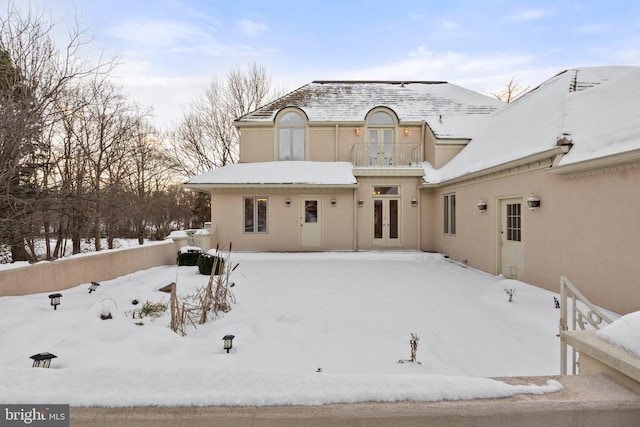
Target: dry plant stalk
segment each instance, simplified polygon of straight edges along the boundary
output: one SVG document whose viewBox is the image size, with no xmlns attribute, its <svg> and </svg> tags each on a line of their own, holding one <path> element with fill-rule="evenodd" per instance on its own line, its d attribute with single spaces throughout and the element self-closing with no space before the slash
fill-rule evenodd
<svg viewBox="0 0 640 427">
<path fill-rule="evenodd" d="M 216 246 L 216 255 L 210 278 L 207 285 L 197 289 L 195 294 L 184 296 L 179 303 L 176 297 L 176 323 L 174 329 L 172 308 L 172 330 L 179 333 L 186 336 L 185 325 L 189 323 L 196 328 L 196 322 L 199 324 L 204 324 L 210 319 L 214 319 L 218 317 L 220 312 L 225 313 L 231 311 L 231 304 L 236 302 L 235 297 L 230 289 L 234 284 L 229 282 L 231 274 L 239 265 L 237 262 L 234 266 L 230 260 L 231 244 L 226 257 L 222 257 L 221 251 Z M 215 275 L 220 263 L 223 263 L 221 274 Z"/>
</svg>

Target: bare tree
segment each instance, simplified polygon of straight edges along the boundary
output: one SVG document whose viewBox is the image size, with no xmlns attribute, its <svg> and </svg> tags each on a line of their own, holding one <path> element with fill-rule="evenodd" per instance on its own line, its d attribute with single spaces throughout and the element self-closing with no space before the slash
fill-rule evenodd
<svg viewBox="0 0 640 427">
<path fill-rule="evenodd" d="M 154 129 L 147 125 L 141 123 L 136 130 L 129 145 L 129 159 L 125 183 L 125 190 L 129 197 L 128 210 L 124 216 L 129 221 L 140 245 L 143 243 L 149 229 L 152 215 L 152 201 L 154 194 L 160 194 L 166 191 L 170 184 L 172 178 L 170 172 L 174 166 L 175 162 L 161 147 L 163 143 L 158 137 Z"/>
<path fill-rule="evenodd" d="M 237 161 L 239 134 L 232 124 L 235 119 L 256 109 L 269 100 L 274 98 L 278 95 L 272 88 L 272 80 L 265 68 L 254 63 L 245 69 L 238 68 L 228 73 L 226 80 L 222 81 L 214 79 L 203 93 L 192 105 L 181 121 L 171 133 L 170 137 L 180 171 L 185 177 L 190 177 Z"/>
<path fill-rule="evenodd" d="M 531 86 L 521 87 L 519 84 L 517 79 L 514 77 L 507 83 L 502 85 L 505 87 L 502 91 L 491 94 L 499 100 L 507 103 L 511 103 L 520 97 L 528 92 L 531 88 Z"/>
<path fill-rule="evenodd" d="M 89 180 L 85 185 L 90 189 L 91 235 L 94 239 L 95 251 L 101 250 L 101 238 L 104 227 L 108 236 L 112 234 L 116 225 L 118 211 L 123 207 L 119 205 L 118 194 L 124 192 L 123 187 L 130 159 L 129 143 L 137 138 L 136 132 L 146 113 L 142 113 L 134 106 L 128 103 L 118 87 L 104 79 L 93 79 L 76 91 L 82 98 L 76 103 L 81 106 L 72 114 L 66 116 L 68 138 L 83 161 L 83 167 L 86 171 L 85 178 Z"/>
<path fill-rule="evenodd" d="M 45 20 L 42 13 L 29 11 L 22 14 L 12 2 L 8 4 L 6 17 L 0 17 L 0 60 L 3 85 L 1 89 L 0 138 L 0 241 L 10 246 L 13 260 L 34 260 L 34 256 L 26 251 L 24 240 L 34 236 L 41 227 L 35 223 L 36 216 L 47 210 L 50 196 L 51 140 L 45 132 L 60 118 L 57 104 L 68 85 L 76 79 L 90 74 L 107 73 L 114 63 L 109 62 L 92 65 L 81 59 L 79 53 L 88 42 L 76 26 L 68 28 L 69 42 L 60 50 L 54 41 L 52 34 L 55 25 Z"/>
</svg>

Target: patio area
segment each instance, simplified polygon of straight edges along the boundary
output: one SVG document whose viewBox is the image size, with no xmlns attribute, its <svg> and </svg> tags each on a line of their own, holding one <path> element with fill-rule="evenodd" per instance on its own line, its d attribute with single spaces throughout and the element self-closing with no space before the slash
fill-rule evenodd
<svg viewBox="0 0 640 427">
<path fill-rule="evenodd" d="M 309 405 L 371 401 L 427 401 L 506 397 L 521 394 L 544 394 L 562 389 L 554 379 L 544 384 L 507 384 L 487 377 L 558 375 L 559 368 L 558 311 L 553 303 L 555 294 L 524 283 L 493 276 L 453 262 L 440 255 L 418 252 L 352 252 L 344 253 L 232 253 L 229 260 L 240 265 L 231 275 L 236 302 L 228 313 L 203 325 L 189 326 L 185 337 L 170 331 L 168 311 L 156 317 L 134 318 L 134 302 L 168 302 L 168 296 L 158 290 L 175 281 L 179 298 L 193 293 L 209 280 L 194 267 L 161 266 L 101 283 L 97 290 L 89 294 L 87 284 L 63 291 L 60 305 L 54 310 L 45 294 L 0 298 L 0 321 L 4 351 L 0 357 L 0 400 L 6 403 L 33 400 L 77 406 L 106 406 Z M 48 370 L 31 368 L 30 355 L 47 351 L 57 355 Z M 409 359 L 411 333 L 419 338 L 415 363 L 398 361 Z M 224 351 L 222 338 L 230 333 L 235 336 L 230 353 Z M 100 319 L 106 308 L 113 318 Z M 512 303 L 504 290 L 514 290 Z"/>
</svg>

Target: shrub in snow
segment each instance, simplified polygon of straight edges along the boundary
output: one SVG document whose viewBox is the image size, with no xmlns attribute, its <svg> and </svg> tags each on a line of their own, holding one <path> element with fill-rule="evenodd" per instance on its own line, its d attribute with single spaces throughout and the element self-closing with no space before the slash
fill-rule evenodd
<svg viewBox="0 0 640 427">
<path fill-rule="evenodd" d="M 410 355 L 410 359 L 406 360 L 399 360 L 398 363 L 410 362 L 415 363 L 421 364 L 422 363 L 417 361 L 417 350 L 419 338 L 416 333 L 411 333 L 411 338 L 409 342 L 410 344 L 411 353 Z"/>
<path fill-rule="evenodd" d="M 133 311 L 133 319 L 137 318 L 141 319 L 146 316 L 155 318 L 160 316 L 168 309 L 168 304 L 162 301 L 155 303 L 149 302 L 151 301 L 146 301 L 140 309 Z"/>
<path fill-rule="evenodd" d="M 202 249 L 194 247 L 190 247 L 188 248 L 182 248 L 178 253 L 178 258 L 177 260 L 178 266 L 197 266 L 198 257 L 203 253 Z"/>
<path fill-rule="evenodd" d="M 200 274 L 207 275 L 211 275 L 213 270 L 215 275 L 220 275 L 224 270 L 224 258 L 214 255 L 207 254 L 201 253 L 197 260 L 197 264 Z"/>
<path fill-rule="evenodd" d="M 517 291 L 515 288 L 510 288 L 505 286 L 504 290 L 508 296 L 509 297 L 508 302 L 512 302 L 513 301 L 513 297 L 516 295 Z"/>
</svg>

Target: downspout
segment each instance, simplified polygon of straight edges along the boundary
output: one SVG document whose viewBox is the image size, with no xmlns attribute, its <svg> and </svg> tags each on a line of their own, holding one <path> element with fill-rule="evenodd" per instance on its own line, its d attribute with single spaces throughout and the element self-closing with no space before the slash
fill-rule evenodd
<svg viewBox="0 0 640 427">
<path fill-rule="evenodd" d="M 353 199 L 352 203 L 353 209 L 353 249 L 355 252 L 359 251 L 358 232 L 358 220 L 359 208 L 357 198 L 357 191 L 358 187 L 353 189 Z"/>
<path fill-rule="evenodd" d="M 418 203 L 417 208 L 418 208 L 416 229 L 417 231 L 417 246 L 416 250 L 420 251 L 422 248 L 422 236 L 421 231 L 422 213 L 422 205 L 421 198 L 422 192 L 420 189 L 423 183 L 421 178 L 419 178 L 421 181 L 416 189 Z M 425 161 L 426 143 L 426 122 L 421 123 L 420 134 L 420 158 L 423 163 Z"/>
<path fill-rule="evenodd" d="M 335 140 L 334 147 L 335 152 L 334 155 L 336 160 L 334 161 L 340 161 L 339 156 L 339 125 L 337 122 L 335 125 L 335 133 L 334 142 Z"/>
</svg>

